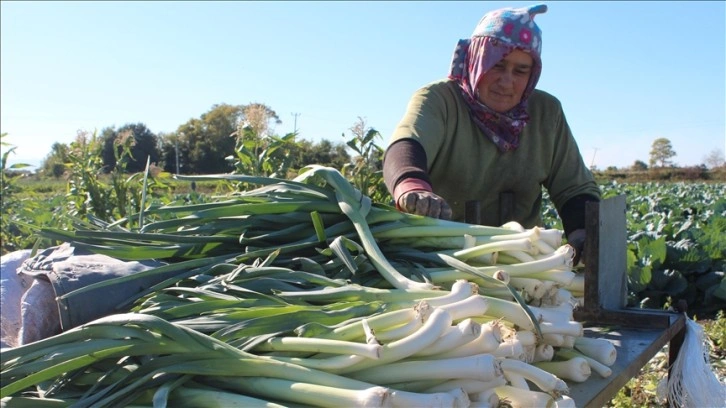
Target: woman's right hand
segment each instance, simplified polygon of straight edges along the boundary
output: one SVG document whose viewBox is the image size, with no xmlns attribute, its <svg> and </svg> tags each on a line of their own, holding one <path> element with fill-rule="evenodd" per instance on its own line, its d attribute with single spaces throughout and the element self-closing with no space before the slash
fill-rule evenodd
<svg viewBox="0 0 726 408">
<path fill-rule="evenodd" d="M 397 206 L 404 211 L 409 213 L 414 214 L 447 220 L 451 220 L 452 212 L 451 208 L 443 198 L 431 192 L 425 191 L 411 191 L 403 194 L 398 198 Z"/>
</svg>

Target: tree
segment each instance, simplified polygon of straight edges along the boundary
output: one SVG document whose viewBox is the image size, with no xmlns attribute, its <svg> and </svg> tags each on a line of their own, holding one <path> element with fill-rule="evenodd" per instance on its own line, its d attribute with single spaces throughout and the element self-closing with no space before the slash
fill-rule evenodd
<svg viewBox="0 0 726 408">
<path fill-rule="evenodd" d="M 127 124 L 116 130 L 112 127 L 105 128 L 101 134 L 101 140 L 103 145 L 102 152 L 104 171 L 109 172 L 113 170 L 116 166 L 118 157 L 126 138 L 134 138 L 130 143 L 131 155 L 130 159 L 124 165 L 124 171 L 131 173 L 144 172 L 148 157 L 151 163 L 158 163 L 160 156 L 157 136 L 147 128 L 145 124 L 141 123 L 135 124 Z"/>
<path fill-rule="evenodd" d="M 234 158 L 236 145 L 243 132 L 238 131 L 246 127 L 251 131 L 246 132 L 245 137 L 255 137 L 254 143 L 260 146 L 265 143 L 261 139 L 273 136 L 274 125 L 282 123 L 274 110 L 262 103 L 253 103 L 246 105 L 234 105 L 222 103 L 213 105 L 210 110 L 197 118 L 193 118 L 178 127 L 176 131 L 162 136 L 159 145 L 161 164 L 165 171 L 174 173 L 178 171 L 185 174 L 204 174 L 227 173 L 235 170 Z M 286 140 L 282 144 L 289 145 L 292 141 Z"/>
<path fill-rule="evenodd" d="M 636 160 L 632 166 L 631 167 L 632 170 L 635 171 L 644 171 L 648 169 L 648 165 L 644 162 L 640 160 Z"/>
<path fill-rule="evenodd" d="M 650 163 L 651 167 L 657 165 L 655 164 L 660 163 L 660 167 L 664 167 L 673 163 L 669 160 L 673 157 L 677 155 L 676 154 L 672 147 L 670 140 L 666 138 L 658 138 L 653 142 L 652 147 L 650 153 Z"/>
<path fill-rule="evenodd" d="M 70 150 L 69 146 L 62 143 L 56 142 L 51 146 L 51 151 L 43 160 L 40 165 L 41 173 L 47 176 L 51 176 L 55 178 L 59 178 L 65 173 L 66 169 L 65 163 L 68 161 L 68 157 Z"/>
<path fill-rule="evenodd" d="M 721 167 L 725 165 L 724 153 L 719 149 L 717 148 L 713 150 L 703 159 L 708 168 L 715 169 Z"/>
<path fill-rule="evenodd" d="M 178 142 L 180 161 L 180 172 L 187 174 L 205 174 L 226 173 L 233 170 L 233 165 L 226 161 L 226 157 L 233 154 L 236 140 L 232 135 L 236 132 L 238 124 L 243 116 L 243 105 L 215 104 L 209 111 L 203 114 L 198 118 L 193 118 L 179 126 L 175 134 L 175 139 L 171 145 L 174 149 Z M 169 160 L 168 150 L 164 148 L 165 154 L 166 170 L 175 171 L 175 160 Z M 168 141 L 165 145 L 169 145 Z"/>
<path fill-rule="evenodd" d="M 312 164 L 317 164 L 335 168 L 341 171 L 344 166 L 351 162 L 351 158 L 348 152 L 345 144 L 341 142 L 334 144 L 326 139 L 322 139 L 319 143 L 315 144 L 305 140 L 301 141 L 299 155 L 293 165 L 294 167 L 299 168 Z"/>
</svg>

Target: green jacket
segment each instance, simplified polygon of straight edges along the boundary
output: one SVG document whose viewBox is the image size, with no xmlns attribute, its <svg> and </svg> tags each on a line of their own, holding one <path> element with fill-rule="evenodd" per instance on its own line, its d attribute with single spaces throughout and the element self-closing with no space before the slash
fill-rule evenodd
<svg viewBox="0 0 726 408">
<path fill-rule="evenodd" d="M 567 123 L 560 103 L 554 96 L 536 89 L 527 101 L 530 120 L 520 136 L 520 145 L 515 151 L 503 153 L 478 129 L 455 82 L 447 79 L 431 83 L 418 90 L 410 100 L 406 113 L 392 135 L 391 142 L 405 138 L 412 138 L 420 142 L 426 152 L 428 168 L 434 192 L 444 198 L 453 209 L 453 220 L 464 221 L 465 203 L 470 200 L 479 200 L 481 204 L 480 222 L 485 225 L 499 225 L 499 197 L 501 192 L 514 192 L 513 218 L 527 228 L 542 224 L 541 215 L 542 187 L 546 188 L 557 209 L 571 198 L 581 194 L 589 194 L 599 198 L 600 190 L 591 173 L 584 163 L 575 140 Z"/>
</svg>

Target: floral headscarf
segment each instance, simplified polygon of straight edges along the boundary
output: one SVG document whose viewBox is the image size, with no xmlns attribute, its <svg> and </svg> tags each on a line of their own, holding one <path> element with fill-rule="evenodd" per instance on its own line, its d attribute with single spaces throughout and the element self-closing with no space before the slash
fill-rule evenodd
<svg viewBox="0 0 726 408">
<path fill-rule="evenodd" d="M 537 5 L 526 8 L 514 9 L 508 8 L 487 13 L 480 21 L 470 39 L 459 40 L 453 58 L 449 77 L 458 83 L 476 124 L 491 141 L 503 152 L 514 150 L 519 146 L 519 135 L 529 119 L 527 111 L 527 101 L 538 81 L 541 73 L 541 32 L 533 20 L 535 14 L 544 13 L 547 9 L 546 5 Z M 477 85 L 484 74 L 515 49 L 521 49 L 533 57 L 533 65 L 528 83 L 521 100 L 515 107 L 504 113 L 496 112 L 479 101 Z"/>
</svg>

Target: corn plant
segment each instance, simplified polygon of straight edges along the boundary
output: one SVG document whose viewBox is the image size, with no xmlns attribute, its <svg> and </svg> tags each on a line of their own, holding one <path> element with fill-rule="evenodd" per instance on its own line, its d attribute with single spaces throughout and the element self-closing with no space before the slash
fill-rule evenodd
<svg viewBox="0 0 726 408">
<path fill-rule="evenodd" d="M 259 135 L 254 127 L 244 122 L 240 122 L 237 131 L 231 135 L 237 138 L 234 155 L 227 156 L 227 160 L 232 161 L 234 165 L 233 173 L 258 176 L 286 178 L 291 167 L 293 159 L 292 153 L 299 147 L 295 140 L 295 133 L 290 133 L 280 137 L 272 135 Z"/>
<path fill-rule="evenodd" d="M 356 188 L 371 198 L 374 202 L 391 203 L 392 199 L 383 182 L 383 175 L 382 166 L 384 153 L 384 149 L 376 144 L 375 140 L 382 137 L 377 130 L 366 126 L 364 119 L 360 118 L 351 129 L 352 137 L 345 143 L 358 155 L 354 157 L 352 162 L 344 166 L 341 172 Z M 345 138 L 345 134 L 341 135 Z"/>
<path fill-rule="evenodd" d="M 128 216 L 140 213 L 144 194 L 160 190 L 168 190 L 169 187 L 162 182 L 163 177 L 170 177 L 169 173 L 162 173 L 154 166 L 149 165 L 147 169 L 148 177 L 141 178 L 144 173 L 126 174 L 127 162 L 132 159 L 132 148 L 136 140 L 130 132 L 116 139 L 114 152 L 117 164 L 107 177 L 104 173 L 101 153 L 102 145 L 95 132 L 91 136 L 83 132 L 73 141 L 68 158 L 68 191 L 66 195 L 70 209 L 69 214 L 75 218 L 90 216 L 103 221 L 123 220 L 127 223 L 133 222 Z"/>
<path fill-rule="evenodd" d="M 2 253 L 10 252 L 32 246 L 32 237 L 27 225 L 34 217 L 34 209 L 39 204 L 33 200 L 20 198 L 18 194 L 21 190 L 17 180 L 23 175 L 11 175 L 10 171 L 26 168 L 31 165 L 23 163 L 18 163 L 8 166 L 8 158 L 17 148 L 2 140 L 7 137 L 7 133 L 1 133 L 0 138 L 0 144 L 2 148 L 2 155 L 0 159 L 0 215 L 0 239 L 2 246 Z"/>
</svg>

